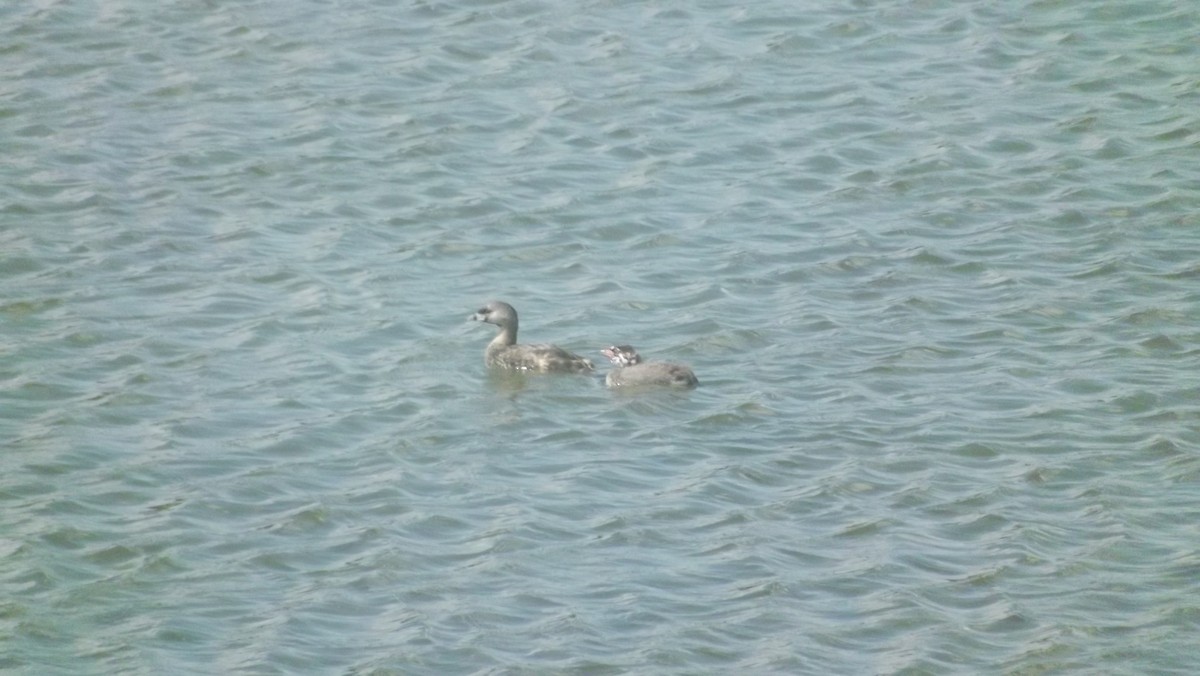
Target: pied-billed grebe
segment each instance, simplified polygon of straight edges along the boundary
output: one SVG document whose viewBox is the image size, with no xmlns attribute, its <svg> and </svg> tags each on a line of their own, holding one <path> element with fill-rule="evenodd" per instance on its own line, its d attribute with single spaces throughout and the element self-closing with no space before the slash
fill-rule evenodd
<svg viewBox="0 0 1200 676">
<path fill-rule="evenodd" d="M 699 381 L 691 369 L 683 365 L 664 362 L 643 362 L 635 349 L 629 345 L 619 345 L 606 348 L 600 351 L 617 367 L 606 375 L 606 384 L 610 387 L 643 386 L 666 386 L 692 388 L 698 385 Z"/>
<path fill-rule="evenodd" d="M 591 372 L 594 368 L 591 361 L 551 344 L 516 344 L 518 317 L 516 310 L 509 304 L 499 301 L 490 301 L 469 317 L 473 320 L 494 324 L 501 329 L 488 345 L 484 353 L 486 365 L 491 368 L 535 372 L 581 373 Z"/>
</svg>

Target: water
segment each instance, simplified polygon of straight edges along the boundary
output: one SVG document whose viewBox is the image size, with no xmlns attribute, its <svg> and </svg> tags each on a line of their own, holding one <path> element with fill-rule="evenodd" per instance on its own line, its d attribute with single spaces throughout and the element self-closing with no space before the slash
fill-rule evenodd
<svg viewBox="0 0 1200 676">
<path fill-rule="evenodd" d="M 1200 613 L 1200 331 L 1200 161 L 1199 11 L 1185 3 L 752 3 L 235 3 L 13 3 L 1 11 L 0 164 L 0 670 L 26 674 L 869 673 L 1191 673 Z M 481 360 L 492 331 L 465 318 L 488 298 L 506 299 L 522 311 L 522 337 L 591 354 L 614 341 L 694 366 L 703 384 L 695 392 L 611 393 L 593 378 L 487 376 Z"/>
</svg>

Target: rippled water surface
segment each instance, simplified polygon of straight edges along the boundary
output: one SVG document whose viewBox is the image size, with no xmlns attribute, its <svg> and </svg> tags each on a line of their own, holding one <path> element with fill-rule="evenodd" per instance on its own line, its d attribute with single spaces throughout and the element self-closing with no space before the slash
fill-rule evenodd
<svg viewBox="0 0 1200 676">
<path fill-rule="evenodd" d="M 0 670 L 29 674 L 694 674 L 1193 673 L 1200 620 L 1200 6 L 1171 2 L 581 2 L 140 2 L 6 3 L 0 20 Z M 692 392 L 609 392 L 598 378 L 486 374 L 481 353 L 494 330 L 465 318 L 491 297 L 521 310 L 521 336 L 591 355 L 612 342 L 695 367 L 703 385 Z"/>
</svg>

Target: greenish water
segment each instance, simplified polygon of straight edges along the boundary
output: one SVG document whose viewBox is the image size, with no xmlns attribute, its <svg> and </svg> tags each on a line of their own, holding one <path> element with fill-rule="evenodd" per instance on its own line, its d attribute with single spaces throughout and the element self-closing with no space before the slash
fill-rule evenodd
<svg viewBox="0 0 1200 676">
<path fill-rule="evenodd" d="M 864 673 L 1190 673 L 1200 614 L 1200 78 L 1200 9 L 1168 2 L 911 2 L 703 4 L 487 2 L 482 3 L 13 3 L 0 13 L 0 526 L 0 671 L 34 674 Z M 520 309 L 523 341 L 554 342 L 594 358 L 609 343 L 634 343 L 646 356 L 691 364 L 704 384 L 694 392 L 611 393 L 592 377 L 500 377 L 484 372 L 481 351 L 493 332 L 465 318 L 490 297 Z"/>
</svg>

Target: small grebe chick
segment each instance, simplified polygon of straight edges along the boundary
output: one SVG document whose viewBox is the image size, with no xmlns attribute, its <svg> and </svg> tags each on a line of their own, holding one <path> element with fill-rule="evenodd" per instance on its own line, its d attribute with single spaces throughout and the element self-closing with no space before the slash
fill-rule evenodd
<svg viewBox="0 0 1200 676">
<path fill-rule="evenodd" d="M 664 362 L 643 362 L 635 349 L 629 345 L 615 345 L 601 350 L 601 354 L 607 357 L 616 367 L 606 375 L 606 384 L 610 387 L 646 386 L 665 386 L 689 388 L 696 387 L 699 383 L 694 373 L 689 367 L 679 364 Z"/>
</svg>

